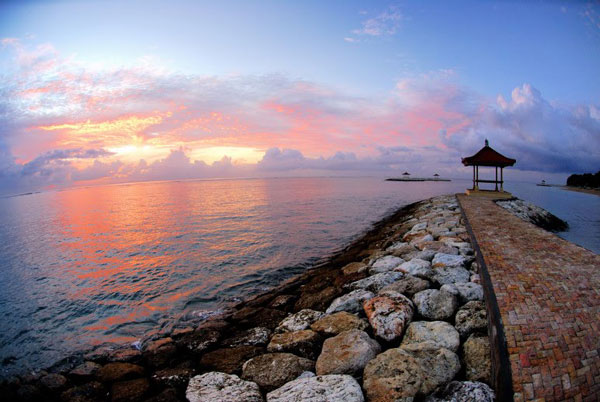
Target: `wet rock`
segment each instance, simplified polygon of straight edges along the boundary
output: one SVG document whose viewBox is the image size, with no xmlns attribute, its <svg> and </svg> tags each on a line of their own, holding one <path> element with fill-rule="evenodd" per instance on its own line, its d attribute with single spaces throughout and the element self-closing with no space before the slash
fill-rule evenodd
<svg viewBox="0 0 600 402">
<path fill-rule="evenodd" d="M 150 398 L 145 400 L 144 402 L 180 402 L 181 400 L 178 395 L 176 390 L 173 388 L 167 388 L 158 394 Z"/>
<path fill-rule="evenodd" d="M 191 379 L 186 390 L 186 397 L 189 402 L 263 402 L 264 400 L 256 383 L 242 380 L 238 376 L 215 372 L 210 372 L 205 374 L 196 376 Z"/>
<path fill-rule="evenodd" d="M 364 273 L 367 271 L 368 267 L 367 265 L 361 262 L 355 262 L 345 265 L 342 269 L 343 275 L 350 276 Z"/>
<path fill-rule="evenodd" d="M 425 278 L 429 278 L 433 274 L 430 262 L 423 260 L 415 258 L 400 265 L 397 270 L 402 272 L 413 276 Z"/>
<path fill-rule="evenodd" d="M 451 318 L 454 314 L 458 306 L 456 296 L 447 292 L 434 289 L 429 289 L 416 293 L 413 298 L 415 306 L 419 314 L 423 317 L 430 320 L 446 320 Z"/>
<path fill-rule="evenodd" d="M 140 351 L 137 349 L 125 348 L 127 349 L 120 349 L 110 352 L 108 359 L 112 362 L 125 362 L 134 363 L 140 360 L 142 355 Z"/>
<path fill-rule="evenodd" d="M 268 343 L 272 332 L 268 328 L 262 327 L 256 327 L 241 332 L 233 337 L 229 338 L 222 342 L 222 345 L 227 347 L 246 346 L 266 346 Z"/>
<path fill-rule="evenodd" d="M 267 347 L 267 352 L 288 352 L 313 360 L 317 358 L 320 347 L 323 341 L 322 337 L 312 330 L 303 330 L 299 331 L 289 332 L 274 335 Z"/>
<path fill-rule="evenodd" d="M 84 381 L 89 379 L 94 376 L 101 367 L 101 365 L 97 363 L 89 361 L 87 361 L 72 369 L 69 375 L 72 379 L 76 381 Z"/>
<path fill-rule="evenodd" d="M 288 314 L 280 310 L 260 307 L 258 308 L 244 307 L 232 315 L 232 319 L 241 327 L 249 328 L 254 327 L 258 324 L 269 329 L 274 329 Z"/>
<path fill-rule="evenodd" d="M 299 357 L 290 353 L 268 353 L 248 360 L 243 366 L 242 378 L 257 383 L 263 391 L 268 392 L 280 387 L 286 383 L 295 379 L 304 372 L 314 370 L 315 362 L 305 358 Z"/>
<path fill-rule="evenodd" d="M 240 346 L 238 347 L 218 349 L 207 353 L 200 358 L 200 364 L 205 370 L 212 371 L 217 371 L 229 374 L 238 374 L 241 372 L 243 363 L 249 359 L 265 352 L 265 348 L 257 346 Z"/>
<path fill-rule="evenodd" d="M 270 302 L 269 307 L 275 309 L 286 310 L 292 306 L 296 302 L 297 298 L 297 296 L 293 295 L 279 295 L 276 297 Z"/>
<path fill-rule="evenodd" d="M 309 309 L 305 309 L 298 312 L 287 317 L 282 321 L 280 323 L 275 330 L 276 333 L 290 332 L 295 331 L 303 330 L 309 328 L 311 324 L 321 318 L 325 314 L 322 312 Z"/>
<path fill-rule="evenodd" d="M 403 259 L 395 256 L 388 255 L 383 257 L 376 260 L 369 269 L 369 274 L 373 275 L 394 270 L 397 267 L 405 261 Z"/>
<path fill-rule="evenodd" d="M 167 337 L 152 342 L 148 344 L 143 353 L 143 356 L 147 364 L 152 367 L 157 368 L 163 367 L 172 362 L 177 353 L 177 349 L 171 337 Z"/>
<path fill-rule="evenodd" d="M 434 268 L 431 278 L 433 281 L 441 285 L 450 284 L 461 283 L 465 283 L 470 281 L 470 275 L 469 271 L 462 267 L 440 267 L 435 269 Z"/>
<path fill-rule="evenodd" d="M 106 383 L 138 378 L 144 376 L 144 368 L 138 365 L 121 362 L 115 362 L 113 363 L 109 363 L 98 370 L 97 377 L 101 382 Z"/>
<path fill-rule="evenodd" d="M 400 272 L 391 271 L 374 275 L 358 281 L 353 282 L 345 286 L 348 290 L 364 289 L 369 291 L 376 292 L 388 285 L 402 278 L 404 274 Z"/>
<path fill-rule="evenodd" d="M 463 282 L 465 283 L 460 283 L 448 284 L 444 285 L 439 289 L 456 295 L 461 303 L 466 303 L 469 301 L 482 301 L 484 296 L 483 293 L 483 288 L 478 284 L 471 282 Z"/>
<path fill-rule="evenodd" d="M 59 374 L 52 373 L 42 377 L 39 382 L 46 388 L 53 391 L 57 391 L 65 386 L 67 382 L 67 380 L 64 376 Z"/>
<path fill-rule="evenodd" d="M 416 251 L 416 248 L 405 242 L 396 242 L 391 246 L 386 249 L 386 252 L 391 253 L 391 254 L 396 256 L 401 257 L 406 254 Z"/>
<path fill-rule="evenodd" d="M 323 336 L 335 336 L 342 332 L 355 329 L 359 330 L 363 330 L 368 327 L 368 323 L 355 315 L 344 311 L 342 311 L 329 315 L 328 314 L 311 325 L 311 329 Z"/>
<path fill-rule="evenodd" d="M 437 253 L 434 257 L 432 261 L 432 265 L 434 268 L 443 267 L 464 267 L 466 260 L 464 256 L 459 255 L 455 255 L 443 253 Z"/>
<path fill-rule="evenodd" d="M 141 400 L 148 392 L 150 388 L 150 385 L 148 380 L 144 378 L 140 378 L 140 379 L 118 382 L 113 385 L 111 389 L 111 400 L 114 402 L 132 402 Z"/>
<path fill-rule="evenodd" d="M 414 294 L 431 287 L 430 281 L 410 275 L 406 275 L 406 276 L 399 280 L 385 287 L 380 291 L 384 292 L 389 291 L 394 291 L 403 294 L 411 298 Z"/>
<path fill-rule="evenodd" d="M 360 376 L 365 365 L 381 351 L 380 345 L 374 340 L 369 337 L 368 334 L 361 330 L 350 330 L 341 333 L 334 337 L 328 339 L 324 342 L 322 350 L 316 363 L 316 371 L 317 375 L 335 374 L 349 374 L 355 376 Z"/>
<path fill-rule="evenodd" d="M 470 381 L 478 381 L 491 384 L 491 355 L 489 338 L 486 336 L 479 336 L 471 335 L 463 345 L 463 359 L 466 370 L 466 379 Z"/>
<path fill-rule="evenodd" d="M 486 333 L 487 331 L 487 313 L 485 305 L 482 301 L 472 301 L 467 303 L 457 311 L 455 319 L 455 327 L 463 339 L 467 338 L 470 334 L 475 332 Z"/>
<path fill-rule="evenodd" d="M 345 311 L 352 313 L 356 313 L 362 311 L 362 305 L 364 301 L 376 296 L 375 294 L 369 291 L 362 289 L 358 289 L 339 297 L 335 299 L 327 309 L 325 314 L 331 314 L 336 312 Z"/>
<path fill-rule="evenodd" d="M 425 399 L 425 402 L 493 402 L 495 399 L 495 395 L 492 389 L 487 385 L 481 382 L 461 381 L 452 381 L 444 387 L 440 389 Z"/>
<path fill-rule="evenodd" d="M 82 385 L 71 388 L 65 391 L 61 395 L 61 400 L 65 402 L 91 402 L 102 401 L 106 400 L 107 389 L 99 382 L 94 381 Z"/>
<path fill-rule="evenodd" d="M 267 394 L 267 402 L 296 402 L 300 401 L 313 402 L 364 402 L 364 397 L 360 386 L 354 378 L 348 375 L 324 375 L 298 379 L 290 382 L 283 386 Z"/>
<path fill-rule="evenodd" d="M 335 286 L 330 286 L 316 293 L 307 292 L 303 292 L 294 307 L 294 311 L 299 311 L 305 309 L 311 309 L 321 311 L 325 309 L 331 302 L 335 298 L 340 295 L 341 291 Z"/>
<path fill-rule="evenodd" d="M 460 338 L 459 334 L 451 324 L 443 321 L 413 321 L 408 327 L 402 341 L 402 345 L 405 345 L 430 341 L 439 347 L 443 347 L 456 353 L 460 345 Z"/>
<path fill-rule="evenodd" d="M 200 328 L 192 332 L 182 335 L 176 340 L 176 344 L 180 346 L 181 348 L 193 353 L 198 354 L 204 353 L 204 352 L 213 348 L 217 344 L 221 337 L 222 331 L 218 329 L 208 327 L 210 328 Z"/>
<path fill-rule="evenodd" d="M 364 310 L 376 336 L 387 341 L 391 341 L 400 337 L 412 319 L 413 313 L 413 303 L 405 296 L 399 293 L 391 291 L 368 300 L 364 302 Z"/>
<path fill-rule="evenodd" d="M 193 368 L 185 367 L 175 367 L 173 368 L 168 368 L 161 370 L 157 371 L 153 374 L 151 378 L 152 382 L 162 387 L 182 387 L 188 383 L 190 379 L 195 375 L 195 371 Z"/>
</svg>

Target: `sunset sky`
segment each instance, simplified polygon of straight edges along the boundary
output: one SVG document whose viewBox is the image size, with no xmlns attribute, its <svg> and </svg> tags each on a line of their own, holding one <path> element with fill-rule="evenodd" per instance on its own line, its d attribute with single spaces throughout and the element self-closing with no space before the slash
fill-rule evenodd
<svg viewBox="0 0 600 402">
<path fill-rule="evenodd" d="M 408 169 L 414 175 L 469 177 L 470 172 L 460 165 L 460 157 L 474 154 L 488 138 L 493 148 L 518 161 L 509 178 L 563 182 L 569 174 L 600 170 L 600 3 L 548 1 L 502 2 L 403 1 L 399 2 L 311 1 L 2 1 L 0 7 L 0 194 L 83 185 L 149 180 L 306 175 L 393 175 Z"/>
</svg>

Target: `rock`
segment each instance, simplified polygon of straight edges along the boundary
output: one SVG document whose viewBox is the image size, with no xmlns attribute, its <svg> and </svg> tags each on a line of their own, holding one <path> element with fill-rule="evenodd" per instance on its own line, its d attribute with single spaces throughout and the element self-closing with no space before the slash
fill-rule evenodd
<svg viewBox="0 0 600 402">
<path fill-rule="evenodd" d="M 409 231 L 404 235 L 402 236 L 402 240 L 409 243 L 410 245 L 414 245 L 413 242 L 414 239 L 420 239 L 427 236 L 431 236 L 428 232 L 424 230 L 419 230 L 421 231 Z M 430 239 L 433 240 L 433 238 Z"/>
<path fill-rule="evenodd" d="M 191 379 L 186 390 L 186 397 L 189 402 L 263 402 L 264 400 L 260 392 L 258 385 L 252 382 L 241 380 L 238 376 L 215 372 L 210 372 L 205 374 L 196 376 Z"/>
<path fill-rule="evenodd" d="M 200 358 L 200 365 L 206 370 L 223 372 L 229 374 L 236 374 L 241 373 L 243 363 L 249 359 L 265 352 L 265 348 L 257 346 L 237 346 L 239 347 L 218 349 L 207 353 Z"/>
<path fill-rule="evenodd" d="M 447 292 L 434 289 L 429 289 L 416 293 L 413 298 L 415 306 L 419 314 L 423 317 L 430 320 L 446 320 L 451 318 L 454 314 L 458 306 L 456 296 Z"/>
<path fill-rule="evenodd" d="M 410 244 L 403 242 L 396 242 L 391 246 L 386 249 L 386 252 L 390 253 L 396 256 L 402 257 L 402 255 L 410 253 L 416 251 L 415 247 L 410 245 Z"/>
<path fill-rule="evenodd" d="M 374 340 L 370 338 L 368 334 L 361 330 L 350 330 L 341 333 L 334 337 L 325 340 L 321 353 L 316 363 L 316 371 L 317 375 L 337 374 L 347 374 L 355 376 L 360 376 L 366 364 L 378 354 L 381 350 L 380 345 Z"/>
<path fill-rule="evenodd" d="M 437 253 L 434 257 L 432 261 L 432 265 L 434 268 L 443 267 L 464 267 L 466 260 L 464 256 L 459 255 L 455 255 L 443 253 Z"/>
<path fill-rule="evenodd" d="M 430 288 L 430 282 L 424 279 L 420 278 L 411 275 L 407 275 L 399 280 L 385 287 L 380 291 L 384 292 L 389 291 L 394 291 L 403 294 L 411 298 L 414 294 L 426 289 Z"/>
<path fill-rule="evenodd" d="M 328 315 L 325 316 L 311 325 L 311 329 L 325 337 L 337 335 L 342 332 L 355 329 L 362 330 L 367 329 L 368 324 L 365 320 L 360 318 L 353 314 L 343 311 Z"/>
<path fill-rule="evenodd" d="M 254 327 L 258 324 L 269 329 L 274 329 L 288 314 L 280 310 L 261 307 L 256 308 L 250 307 L 244 307 L 232 315 L 232 319 L 241 327 L 250 328 Z"/>
<path fill-rule="evenodd" d="M 481 279 L 479 274 L 472 274 L 470 278 L 470 282 L 476 283 L 477 284 L 481 284 Z"/>
<path fill-rule="evenodd" d="M 195 375 L 195 370 L 191 368 L 185 367 L 177 367 L 173 368 L 168 368 L 158 371 L 153 374 L 151 378 L 152 382 L 162 387 L 182 387 L 188 383 L 190 379 Z"/>
<path fill-rule="evenodd" d="M 352 313 L 356 313 L 362 311 L 362 305 L 364 301 L 376 296 L 375 294 L 369 291 L 362 289 L 358 289 L 339 297 L 335 299 L 327 309 L 325 314 L 330 314 L 341 311 L 346 311 Z"/>
<path fill-rule="evenodd" d="M 433 270 L 433 275 L 432 273 L 431 279 L 435 282 L 441 285 L 450 284 L 461 283 L 465 283 L 470 281 L 470 275 L 469 271 L 462 267 L 441 267 Z"/>
<path fill-rule="evenodd" d="M 174 342 L 169 336 L 152 342 L 147 345 L 143 353 L 143 356 L 147 364 L 152 367 L 159 368 L 168 365 L 175 357 L 177 353 L 177 349 Z"/>
<path fill-rule="evenodd" d="M 293 295 L 279 295 L 276 297 L 270 302 L 269 307 L 273 309 L 278 309 L 285 310 L 290 307 L 296 302 L 297 298 L 297 296 Z"/>
<path fill-rule="evenodd" d="M 411 232 L 415 232 L 424 230 L 426 229 L 428 225 L 427 222 L 421 222 L 416 224 L 411 228 Z"/>
<path fill-rule="evenodd" d="M 400 348 L 393 348 L 382 353 L 368 363 L 363 374 L 363 387 L 369 401 L 390 401 L 401 400 L 429 394 L 439 386 L 453 379 L 460 370 L 460 363 L 457 355 L 447 349 L 438 347 L 434 344 L 429 342 L 423 342 L 418 344 L 407 345 Z"/>
<path fill-rule="evenodd" d="M 458 296 L 460 302 L 464 304 L 470 301 L 475 301 L 477 300 L 482 301 L 484 296 L 483 293 L 483 288 L 478 284 L 471 282 L 466 282 L 462 283 L 446 284 L 441 287 L 440 290 L 446 291 L 455 295 Z"/>
<path fill-rule="evenodd" d="M 431 267 L 431 263 L 427 261 L 415 258 L 400 265 L 397 270 L 409 275 L 425 278 L 429 278 L 433 273 Z"/>
<path fill-rule="evenodd" d="M 82 385 L 71 388 L 65 391 L 61 395 L 61 400 L 65 402 L 88 402 L 103 401 L 106 399 L 107 391 L 105 387 L 99 382 L 94 381 Z"/>
<path fill-rule="evenodd" d="M 82 381 L 87 380 L 94 376 L 101 367 L 101 365 L 90 361 L 86 361 L 73 369 L 69 374 L 70 377 L 77 381 Z"/>
<path fill-rule="evenodd" d="M 434 239 L 432 235 L 428 233 L 422 236 L 413 238 L 410 242 L 410 244 L 418 248 L 419 248 L 419 245 L 425 242 L 433 241 Z"/>
<path fill-rule="evenodd" d="M 317 358 L 320 347 L 323 341 L 321 336 L 311 330 L 303 330 L 299 331 L 289 332 L 274 335 L 267 347 L 267 352 L 286 352 L 293 353 L 299 356 L 314 360 Z"/>
<path fill-rule="evenodd" d="M 40 383 L 46 388 L 53 391 L 57 391 L 65 386 L 67 382 L 67 380 L 63 375 L 51 373 L 44 376 L 40 379 Z"/>
<path fill-rule="evenodd" d="M 358 281 L 353 282 L 345 286 L 347 289 L 351 290 L 362 289 L 374 292 L 378 291 L 384 287 L 402 278 L 404 274 L 400 272 L 391 271 L 374 275 Z"/>
<path fill-rule="evenodd" d="M 268 343 L 271 335 L 271 331 L 267 328 L 263 327 L 256 327 L 244 331 L 222 342 L 222 345 L 227 347 L 246 346 L 266 346 Z"/>
<path fill-rule="evenodd" d="M 479 382 L 461 381 L 452 381 L 444 387 L 438 390 L 433 394 L 429 396 L 425 400 L 425 402 L 493 402 L 495 399 L 494 391 L 487 385 Z"/>
<path fill-rule="evenodd" d="M 144 376 L 144 368 L 138 365 L 120 362 L 115 362 L 113 363 L 109 363 L 98 370 L 97 377 L 101 382 L 106 383 L 138 378 Z"/>
<path fill-rule="evenodd" d="M 111 389 L 111 398 L 113 402 L 132 402 L 141 400 L 150 389 L 149 381 L 145 378 L 140 378 L 140 379 L 118 382 L 114 384 Z"/>
<path fill-rule="evenodd" d="M 391 341 L 400 337 L 412 319 L 413 313 L 413 303 L 405 296 L 399 293 L 390 291 L 380 296 L 364 301 L 364 310 L 376 336 L 387 341 Z"/>
<path fill-rule="evenodd" d="M 434 257 L 438 253 L 454 255 L 458 255 L 459 251 L 458 249 L 448 245 L 446 243 L 439 241 L 432 241 L 430 242 L 425 242 L 418 244 L 418 248 L 424 251 L 434 252 Z"/>
<path fill-rule="evenodd" d="M 466 370 L 466 379 L 470 381 L 478 381 L 491 384 L 491 355 L 489 338 L 486 336 L 479 336 L 471 335 L 463 345 L 463 359 Z"/>
<path fill-rule="evenodd" d="M 432 342 L 438 346 L 443 347 L 456 353 L 460 345 L 460 335 L 452 325 L 443 321 L 434 321 L 430 322 L 426 321 L 416 321 L 409 324 L 401 344 L 405 345 L 424 342 L 428 341 Z"/>
<path fill-rule="evenodd" d="M 395 256 L 388 255 L 379 259 L 375 261 L 369 269 L 369 274 L 373 275 L 394 270 L 397 267 L 405 261 L 403 259 Z"/>
<path fill-rule="evenodd" d="M 268 392 L 280 387 L 286 383 L 295 379 L 305 372 L 314 370 L 315 362 L 311 360 L 294 355 L 290 353 L 268 353 L 251 359 L 244 363 L 243 368 L 242 378 L 257 383 L 263 391 Z"/>
<path fill-rule="evenodd" d="M 364 402 L 364 397 L 360 386 L 354 378 L 348 375 L 324 375 L 305 378 L 301 378 L 288 383 L 281 387 L 267 394 L 267 402 L 296 402 L 300 401 L 313 402 Z"/>
<path fill-rule="evenodd" d="M 414 258 L 415 258 L 431 262 L 434 257 L 436 253 L 436 251 L 427 249 L 423 249 L 425 250 L 420 251 L 415 254 L 414 253 Z"/>
<path fill-rule="evenodd" d="M 134 363 L 139 361 L 141 357 L 141 352 L 136 349 L 129 349 L 123 348 L 125 349 L 119 349 L 111 352 L 108 359 L 113 362 L 127 362 Z"/>
<path fill-rule="evenodd" d="M 455 319 L 455 327 L 463 339 L 467 338 L 472 333 L 476 332 L 487 333 L 487 313 L 484 302 L 478 301 L 470 301 L 463 306 L 457 311 Z"/>
<path fill-rule="evenodd" d="M 150 398 L 145 400 L 144 402 L 180 402 L 180 398 L 178 397 L 177 390 L 173 388 L 167 388 L 158 394 Z"/>
<path fill-rule="evenodd" d="M 294 311 L 299 311 L 305 309 L 311 309 L 321 311 L 325 309 L 331 302 L 335 298 L 340 295 L 341 291 L 337 287 L 333 286 L 330 286 L 316 293 L 313 293 L 309 291 L 303 292 L 294 307 Z"/>
<path fill-rule="evenodd" d="M 200 328 L 194 331 L 186 333 L 178 337 L 175 343 L 183 349 L 196 354 L 200 354 L 213 348 L 217 344 L 221 337 L 221 330 L 214 328 Z"/>
<path fill-rule="evenodd" d="M 311 324 L 321 318 L 325 314 L 322 312 L 309 309 L 305 309 L 298 312 L 287 317 L 282 321 L 280 323 L 275 330 L 276 333 L 290 332 L 295 331 L 303 330 L 309 328 Z"/>
<path fill-rule="evenodd" d="M 349 276 L 363 273 L 367 271 L 368 267 L 367 265 L 361 262 L 355 262 L 345 265 L 342 269 L 342 271 L 344 275 Z"/>
</svg>

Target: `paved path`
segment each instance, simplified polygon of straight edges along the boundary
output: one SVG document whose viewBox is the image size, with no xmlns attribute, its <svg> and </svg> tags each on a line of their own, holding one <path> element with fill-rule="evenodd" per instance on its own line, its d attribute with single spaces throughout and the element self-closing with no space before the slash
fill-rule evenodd
<svg viewBox="0 0 600 402">
<path fill-rule="evenodd" d="M 484 198 L 459 195 L 459 200 L 475 236 L 488 270 L 497 300 L 504 329 L 512 373 L 512 381 L 515 401 L 528 400 L 548 401 L 553 400 L 600 401 L 600 256 L 564 240 L 518 218 Z"/>
</svg>

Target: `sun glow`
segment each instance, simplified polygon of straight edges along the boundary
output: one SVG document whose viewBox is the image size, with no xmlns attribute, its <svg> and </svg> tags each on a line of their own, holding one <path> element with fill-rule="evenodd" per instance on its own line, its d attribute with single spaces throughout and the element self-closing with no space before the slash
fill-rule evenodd
<svg viewBox="0 0 600 402">
<path fill-rule="evenodd" d="M 208 164 L 212 164 L 213 162 L 221 160 L 225 156 L 231 157 L 234 163 L 255 163 L 261 160 L 264 154 L 264 150 L 260 150 L 256 148 L 246 147 L 220 146 L 214 146 L 191 150 L 190 155 L 193 160 L 201 160 Z"/>
</svg>

